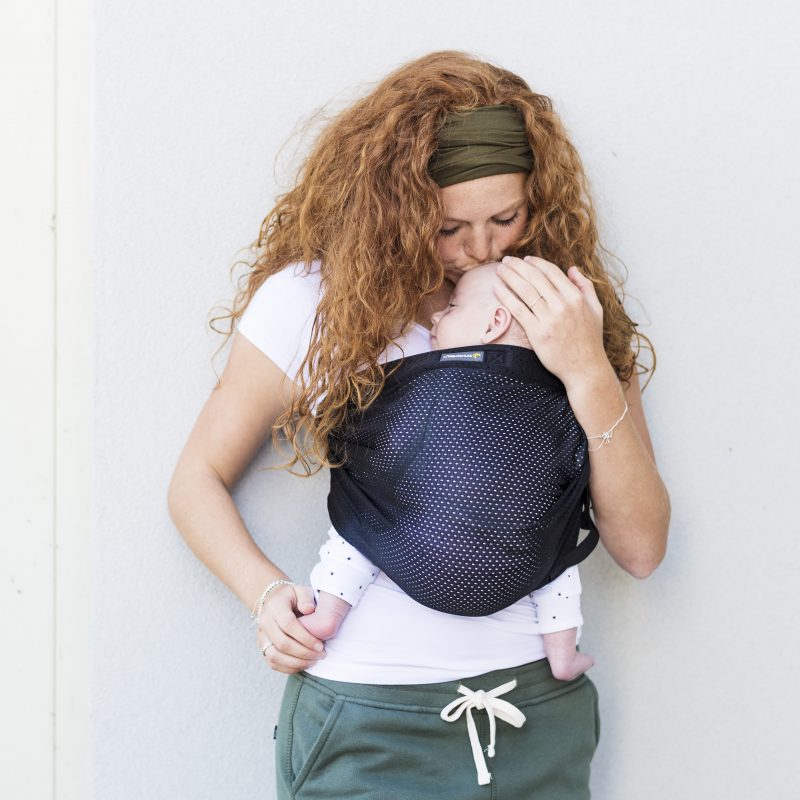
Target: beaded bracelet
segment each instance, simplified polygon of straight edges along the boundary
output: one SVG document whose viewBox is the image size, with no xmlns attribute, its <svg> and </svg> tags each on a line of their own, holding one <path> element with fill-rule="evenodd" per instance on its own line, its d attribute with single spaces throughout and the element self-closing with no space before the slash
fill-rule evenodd
<svg viewBox="0 0 800 800">
<path fill-rule="evenodd" d="M 285 579 L 279 579 L 271 582 L 262 593 L 256 604 L 256 608 L 251 614 L 252 626 L 256 625 L 263 609 L 264 604 L 268 595 L 272 590 L 281 585 L 297 585 L 293 582 Z"/>
<path fill-rule="evenodd" d="M 611 441 L 614 429 L 624 417 L 628 410 L 628 405 L 625 401 L 625 409 L 620 417 L 609 430 L 597 435 L 591 436 L 587 436 L 587 439 L 595 439 L 599 438 L 603 440 L 596 448 L 588 448 L 588 452 L 594 452 L 600 449 L 605 444 Z"/>
</svg>

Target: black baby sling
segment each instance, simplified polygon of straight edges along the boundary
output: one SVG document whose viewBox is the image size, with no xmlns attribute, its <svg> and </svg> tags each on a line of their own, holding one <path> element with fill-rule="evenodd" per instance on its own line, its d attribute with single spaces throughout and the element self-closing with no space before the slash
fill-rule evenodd
<svg viewBox="0 0 800 800">
<path fill-rule="evenodd" d="M 351 401 L 345 421 L 328 436 L 330 456 L 344 465 L 331 469 L 327 505 L 333 528 L 416 601 L 437 611 L 466 616 L 485 616 L 507 607 L 587 557 L 597 544 L 598 533 L 590 514 L 588 440 L 571 410 L 563 383 L 543 366 L 533 350 L 513 345 L 486 345 L 475 348 L 448 348 L 385 363 L 386 384 L 369 407 L 359 412 Z M 580 541 L 581 529 L 589 533 Z"/>
</svg>

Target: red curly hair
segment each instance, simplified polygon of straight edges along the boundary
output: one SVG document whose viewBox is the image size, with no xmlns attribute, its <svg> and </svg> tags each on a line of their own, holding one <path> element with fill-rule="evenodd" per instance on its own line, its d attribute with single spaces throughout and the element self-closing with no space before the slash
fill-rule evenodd
<svg viewBox="0 0 800 800">
<path fill-rule="evenodd" d="M 231 319 L 223 346 L 256 291 L 267 278 L 293 262 L 321 261 L 322 294 L 312 329 L 310 347 L 300 369 L 291 407 L 273 425 L 273 445 L 279 445 L 279 434 L 291 443 L 293 454 L 281 469 L 301 462 L 307 477 L 329 465 L 328 434 L 343 422 L 349 401 L 361 408 L 367 407 L 382 389 L 385 376 L 377 357 L 417 315 L 422 299 L 436 292 L 444 281 L 444 270 L 437 248 L 437 238 L 445 216 L 437 185 L 428 174 L 428 162 L 436 150 L 439 131 L 449 113 L 495 104 L 510 104 L 522 113 L 536 164 L 525 183 L 529 209 L 529 224 L 509 255 L 535 254 L 563 267 L 576 263 L 592 281 L 604 311 L 604 349 L 620 380 L 629 385 L 643 341 L 656 360 L 652 345 L 625 313 L 601 256 L 610 254 L 599 244 L 595 215 L 582 163 L 548 97 L 534 92 L 518 75 L 459 51 L 433 52 L 396 69 L 364 97 L 336 115 L 321 132 L 299 170 L 294 187 L 277 198 L 276 204 L 263 220 L 248 273 L 242 276 L 231 313 L 211 320 Z"/>
</svg>

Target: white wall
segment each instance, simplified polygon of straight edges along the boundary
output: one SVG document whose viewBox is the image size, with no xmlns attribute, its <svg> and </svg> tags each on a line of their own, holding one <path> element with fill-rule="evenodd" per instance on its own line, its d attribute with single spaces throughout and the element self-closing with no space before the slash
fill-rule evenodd
<svg viewBox="0 0 800 800">
<path fill-rule="evenodd" d="M 91 352 L 90 177 L 91 21 L 89 0 L 72 0 L 63 8 L 54 0 L 8 0 L 0 6 L 0 260 L 4 308 L 0 323 L 0 518 L 0 798 L 82 798 L 87 796 L 86 747 L 89 697 L 87 681 L 88 641 L 92 400 Z"/>
<path fill-rule="evenodd" d="M 172 468 L 198 411 L 215 382 L 209 359 L 220 338 L 206 331 L 207 311 L 234 293 L 226 271 L 253 238 L 275 192 L 273 157 L 300 119 L 331 98 L 341 103 L 400 63 L 434 49 L 464 48 L 512 68 L 553 98 L 586 162 L 601 214 L 606 244 L 628 264 L 630 312 L 656 344 L 659 368 L 644 396 L 659 465 L 674 501 L 670 548 L 665 564 L 644 583 L 626 576 L 600 551 L 584 567 L 585 646 L 598 660 L 591 674 L 601 693 L 602 737 L 593 772 L 594 797 L 607 800 L 713 797 L 794 797 L 792 690 L 798 647 L 796 576 L 800 562 L 794 511 L 798 383 L 794 341 L 799 260 L 793 243 L 798 211 L 798 73 L 794 56 L 800 11 L 788 2 L 554 3 L 304 3 L 209 2 L 131 3 L 106 0 L 95 10 L 94 221 L 94 430 L 88 777 L 96 800 L 272 797 L 273 728 L 282 679 L 265 668 L 248 626 L 248 611 L 194 559 L 167 517 L 165 494 Z M 302 577 L 325 530 L 325 474 L 310 481 L 255 470 L 273 459 L 266 449 L 236 491 L 237 502 L 258 543 L 290 574 Z M 15 674 L 22 686 L 50 692 L 49 676 Z M 36 335 L 55 317 L 35 304 L 42 316 L 28 318 Z M 40 579 L 45 590 L 58 584 L 56 567 Z M 10 285 L 18 307 L 26 287 L 19 281 Z M 45 304 L 53 283 L 34 295 Z M 48 191 L 44 165 L 40 192 Z"/>
</svg>

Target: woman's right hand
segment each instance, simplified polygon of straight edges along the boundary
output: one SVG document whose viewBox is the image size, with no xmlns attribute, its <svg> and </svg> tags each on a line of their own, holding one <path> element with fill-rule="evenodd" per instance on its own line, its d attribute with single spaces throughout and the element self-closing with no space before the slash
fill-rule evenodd
<svg viewBox="0 0 800 800">
<path fill-rule="evenodd" d="M 263 649 L 268 642 L 272 643 L 264 654 L 264 659 L 273 670 L 289 674 L 298 672 L 312 665 L 325 655 L 323 642 L 316 638 L 300 624 L 297 616 L 313 612 L 315 607 L 312 587 L 284 584 L 273 589 L 269 594 L 258 620 L 257 639 L 259 650 Z"/>
</svg>

